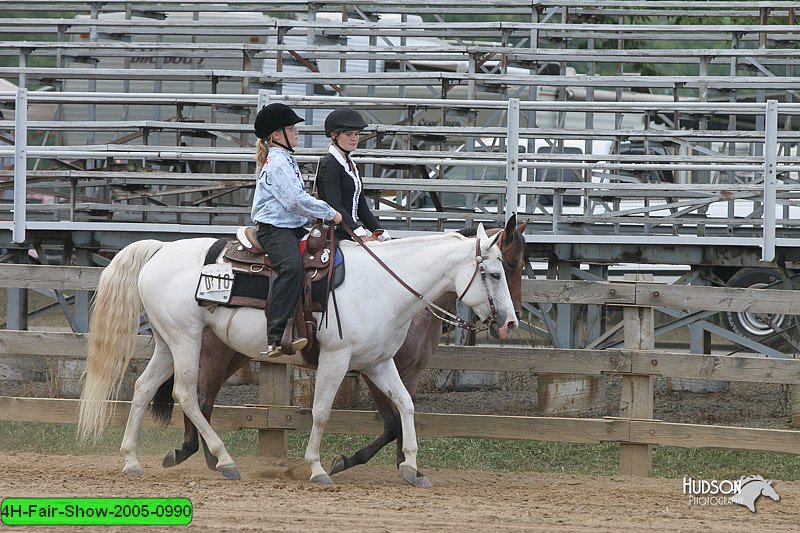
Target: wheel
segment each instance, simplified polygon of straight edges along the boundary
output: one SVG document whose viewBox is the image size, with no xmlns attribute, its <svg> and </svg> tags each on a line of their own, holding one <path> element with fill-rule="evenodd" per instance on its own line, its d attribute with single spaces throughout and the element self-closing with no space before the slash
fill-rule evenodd
<svg viewBox="0 0 800 533">
<path fill-rule="evenodd" d="M 775 334 L 776 330 L 781 331 L 791 328 L 795 321 L 794 316 L 769 313 L 727 312 L 723 313 L 723 319 L 727 328 L 736 333 L 768 346 L 777 348 L 787 345 L 786 341 L 778 334 Z M 738 271 L 728 281 L 728 287 L 745 288 L 764 288 L 781 280 L 780 273 L 773 269 L 746 268 Z M 783 289 L 783 284 L 779 283 L 771 288 Z"/>
</svg>

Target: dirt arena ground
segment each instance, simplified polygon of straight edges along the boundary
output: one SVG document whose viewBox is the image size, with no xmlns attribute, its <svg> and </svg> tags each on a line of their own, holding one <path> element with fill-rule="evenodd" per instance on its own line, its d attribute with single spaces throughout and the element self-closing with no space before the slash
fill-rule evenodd
<svg viewBox="0 0 800 533">
<path fill-rule="evenodd" d="M 459 531 L 489 530 L 494 531 L 703 531 L 797 531 L 800 514 L 800 482 L 774 482 L 781 499 L 778 503 L 764 497 L 758 498 L 756 514 L 741 506 L 709 507 L 690 505 L 682 492 L 680 479 L 636 479 L 621 477 L 589 477 L 531 473 L 510 474 L 430 469 L 425 471 L 434 484 L 432 489 L 416 489 L 405 484 L 391 467 L 363 467 L 339 474 L 333 487 L 316 487 L 307 481 L 308 469 L 299 459 L 288 462 L 250 457 L 240 459 L 242 481 L 226 481 L 206 469 L 200 457 L 169 471 L 161 468 L 159 457 L 143 457 L 144 477 L 130 480 L 121 473 L 121 458 L 108 456 L 61 456 L 21 453 L 0 455 L 0 497 L 188 497 L 194 504 L 194 519 L 185 531 Z M 114 531 L 161 531 L 167 528 L 149 527 L 119 527 Z M 58 528 L 16 528 L 12 531 L 54 531 Z M 70 527 L 68 531 L 97 531 L 101 528 Z"/>
</svg>

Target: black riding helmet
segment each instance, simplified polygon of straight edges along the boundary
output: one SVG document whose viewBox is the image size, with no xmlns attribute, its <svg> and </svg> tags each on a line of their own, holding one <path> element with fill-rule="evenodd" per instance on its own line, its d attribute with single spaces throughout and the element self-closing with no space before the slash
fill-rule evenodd
<svg viewBox="0 0 800 533">
<path fill-rule="evenodd" d="M 254 125 L 254 133 L 261 139 L 268 139 L 271 134 L 277 130 L 305 121 L 300 117 L 288 106 L 282 103 L 277 102 L 264 106 L 258 113 Z"/>
<path fill-rule="evenodd" d="M 325 120 L 325 133 L 329 138 L 333 132 L 350 131 L 356 130 L 360 131 L 366 128 L 368 124 L 363 118 L 357 110 L 347 107 L 342 107 L 336 109 L 329 114 Z"/>
</svg>

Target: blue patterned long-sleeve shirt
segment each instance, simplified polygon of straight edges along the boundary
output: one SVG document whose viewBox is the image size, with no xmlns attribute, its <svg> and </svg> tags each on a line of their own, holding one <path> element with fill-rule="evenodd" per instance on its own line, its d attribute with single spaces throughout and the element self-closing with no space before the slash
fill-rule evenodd
<svg viewBox="0 0 800 533">
<path fill-rule="evenodd" d="M 257 180 L 251 215 L 252 221 L 287 228 L 297 228 L 308 224 L 312 218 L 331 220 L 335 215 L 335 210 L 324 201 L 316 199 L 305 191 L 302 177 L 296 159 L 284 149 L 272 146 L 269 150 L 268 159 Z"/>
</svg>

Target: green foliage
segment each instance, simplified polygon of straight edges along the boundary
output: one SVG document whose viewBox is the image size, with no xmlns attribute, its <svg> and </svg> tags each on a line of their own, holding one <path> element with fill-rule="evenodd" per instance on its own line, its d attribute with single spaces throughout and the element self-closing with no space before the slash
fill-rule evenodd
<svg viewBox="0 0 800 533">
<path fill-rule="evenodd" d="M 723 16 L 706 17 L 680 16 L 674 19 L 673 24 L 680 25 L 706 25 L 710 26 L 721 25 L 744 25 L 759 24 L 759 21 L 757 17 L 721 17 Z"/>
<path fill-rule="evenodd" d="M 697 479 L 737 479 L 744 475 L 761 475 L 769 479 L 794 480 L 800 479 L 800 456 L 787 454 L 684 448 L 669 448 L 655 447 L 653 455 L 654 473 L 656 477 L 672 478 L 693 477 Z"/>
<path fill-rule="evenodd" d="M 431 439 L 421 439 L 419 464 L 442 468 L 501 471 L 505 472 L 528 471 L 590 475 L 612 475 L 618 461 L 618 446 L 613 444 L 585 445 L 548 442 L 484 440 L 472 439 Z"/>
</svg>

